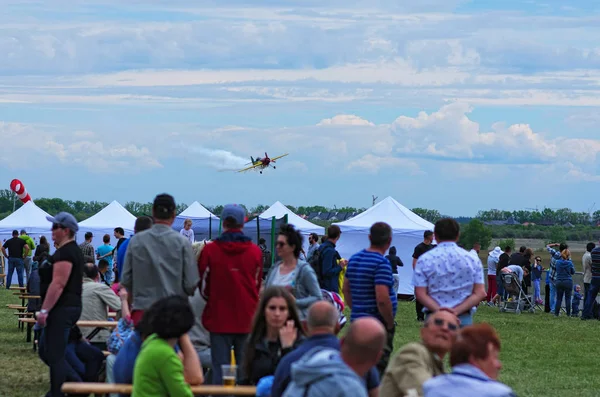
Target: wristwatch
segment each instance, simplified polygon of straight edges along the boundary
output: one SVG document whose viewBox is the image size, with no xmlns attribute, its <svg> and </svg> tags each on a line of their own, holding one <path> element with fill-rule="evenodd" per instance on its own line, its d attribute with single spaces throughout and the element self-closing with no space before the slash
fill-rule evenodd
<svg viewBox="0 0 600 397">
<path fill-rule="evenodd" d="M 49 312 L 47 311 L 49 310 L 44 309 L 40 310 L 40 313 L 42 314 L 46 314 Z"/>
</svg>

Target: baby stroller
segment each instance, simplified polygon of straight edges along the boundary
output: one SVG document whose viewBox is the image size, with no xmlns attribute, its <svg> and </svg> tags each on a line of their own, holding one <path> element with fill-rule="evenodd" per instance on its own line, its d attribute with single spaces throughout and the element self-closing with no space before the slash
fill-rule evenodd
<svg viewBox="0 0 600 397">
<path fill-rule="evenodd" d="M 505 299 L 499 308 L 499 312 L 507 312 L 519 314 L 524 311 L 535 312 L 535 306 L 533 302 L 532 297 L 525 294 L 518 278 L 514 273 L 505 273 L 501 275 L 504 287 L 507 297 L 513 299 Z"/>
</svg>

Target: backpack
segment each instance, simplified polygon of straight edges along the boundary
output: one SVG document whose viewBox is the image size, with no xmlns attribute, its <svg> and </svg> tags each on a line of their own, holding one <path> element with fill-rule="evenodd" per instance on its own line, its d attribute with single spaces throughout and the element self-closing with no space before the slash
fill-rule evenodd
<svg viewBox="0 0 600 397">
<path fill-rule="evenodd" d="M 309 261 L 310 266 L 312 267 L 317 277 L 317 279 L 319 283 L 320 288 L 323 288 L 323 280 L 321 258 L 321 247 L 320 247 L 316 250 L 315 250 Z"/>
</svg>

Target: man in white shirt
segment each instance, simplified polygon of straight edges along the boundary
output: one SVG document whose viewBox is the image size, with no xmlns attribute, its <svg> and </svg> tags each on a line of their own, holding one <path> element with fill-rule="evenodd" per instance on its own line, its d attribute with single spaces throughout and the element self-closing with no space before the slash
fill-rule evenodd
<svg viewBox="0 0 600 397">
<path fill-rule="evenodd" d="M 445 308 L 450 310 L 459 317 L 462 326 L 472 325 L 472 315 L 476 306 L 486 297 L 485 286 L 483 276 L 483 267 L 480 260 L 476 259 L 472 254 L 459 247 L 457 243 L 460 236 L 460 225 L 452 218 L 443 218 L 436 223 L 434 231 L 435 239 L 438 243 L 436 249 L 427 252 L 419 257 L 414 270 L 412 283 L 415 287 L 415 293 L 418 300 L 422 303 L 429 313 Z"/>
</svg>

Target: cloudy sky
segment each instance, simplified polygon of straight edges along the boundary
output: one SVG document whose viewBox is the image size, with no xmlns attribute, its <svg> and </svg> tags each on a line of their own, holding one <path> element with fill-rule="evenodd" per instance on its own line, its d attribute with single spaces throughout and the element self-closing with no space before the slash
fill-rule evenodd
<svg viewBox="0 0 600 397">
<path fill-rule="evenodd" d="M 150 201 L 159 191 L 171 192 L 179 202 L 270 204 L 277 200 L 294 205 L 369 206 L 372 193 L 382 198 L 391 195 L 406 206 L 434 208 L 451 215 L 474 215 L 479 209 L 498 208 L 508 209 L 569 207 L 585 211 L 596 202 L 600 170 L 600 8 L 595 1 L 559 1 L 425 0 L 410 2 L 391 0 L 348 1 L 284 0 L 156 1 L 62 0 L 3 0 L 0 21 L 0 179 L 7 189 L 12 178 L 21 178 L 32 196 L 88 200 Z M 230 172 L 267 151 L 272 156 L 290 152 L 274 171 L 244 174 Z"/>
</svg>

